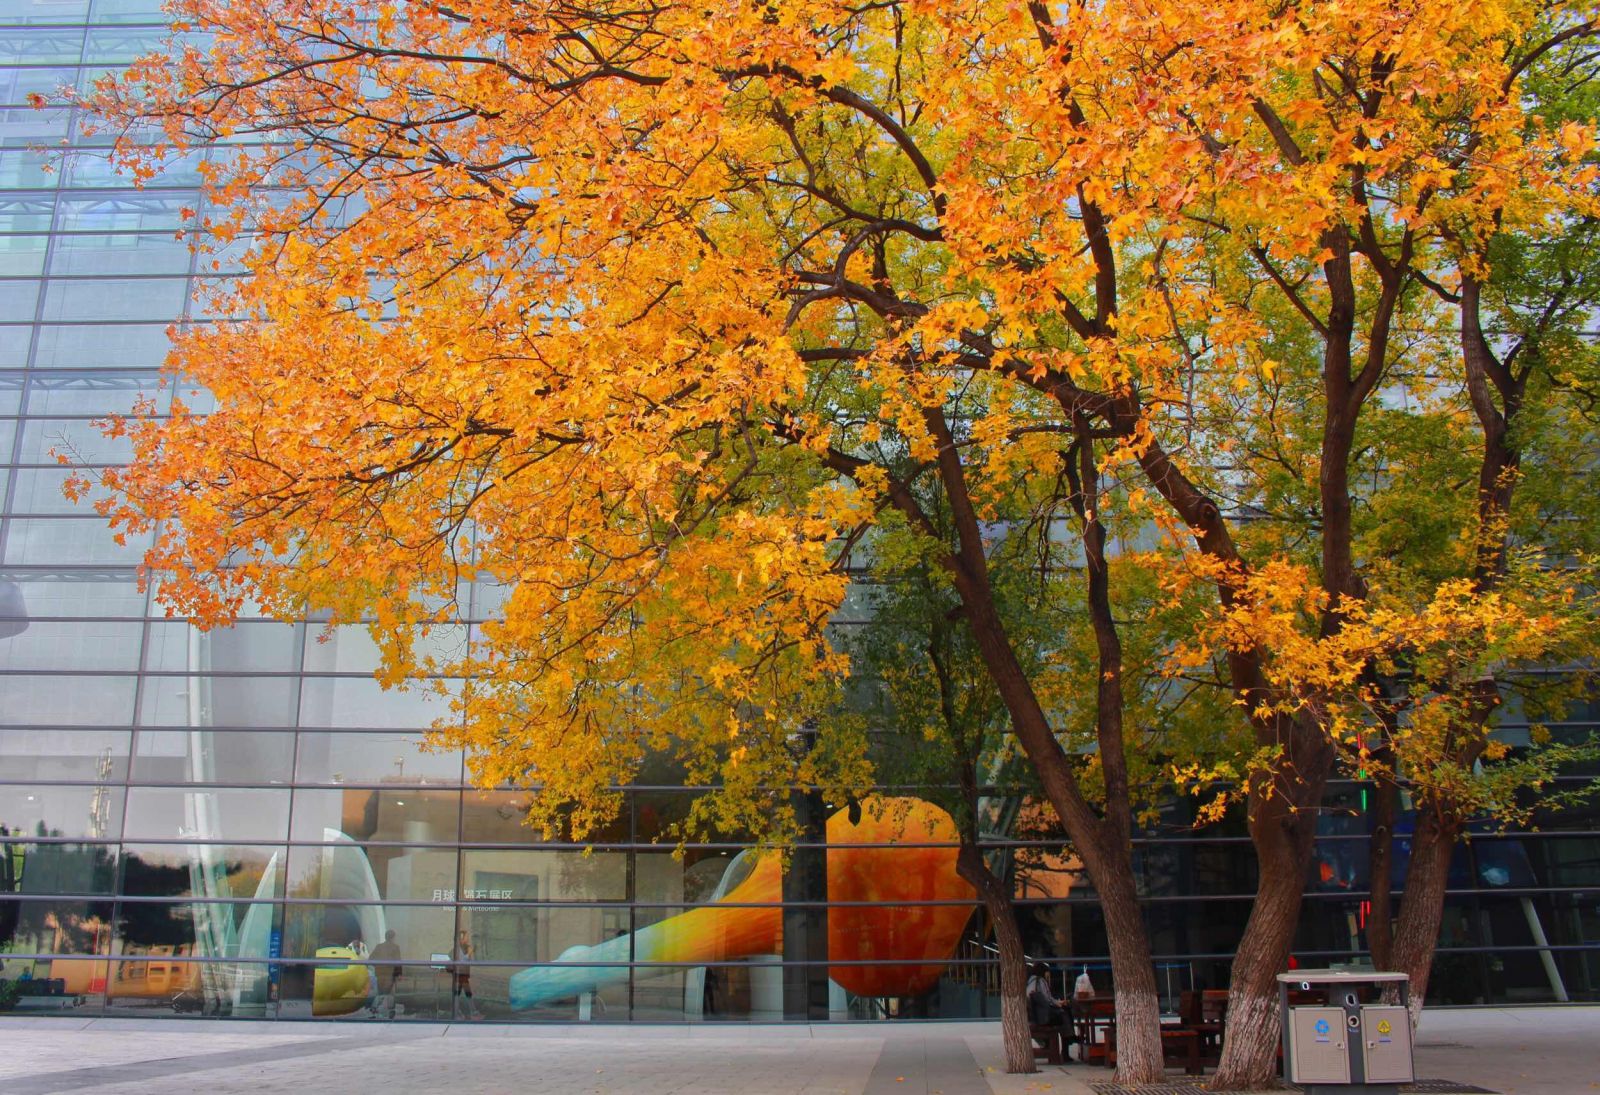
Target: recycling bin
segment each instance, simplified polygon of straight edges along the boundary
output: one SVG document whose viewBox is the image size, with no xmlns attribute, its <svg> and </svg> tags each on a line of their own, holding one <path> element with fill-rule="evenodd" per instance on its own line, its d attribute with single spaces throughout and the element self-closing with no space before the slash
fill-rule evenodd
<svg viewBox="0 0 1600 1095">
<path fill-rule="evenodd" d="M 1414 1081 L 1408 978 L 1405 974 L 1324 969 L 1294 971 L 1278 975 L 1285 1078 L 1301 1086 L 1307 1095 L 1398 1095 L 1400 1085 Z M 1385 987 L 1397 988 L 1398 1002 L 1383 1002 Z"/>
</svg>

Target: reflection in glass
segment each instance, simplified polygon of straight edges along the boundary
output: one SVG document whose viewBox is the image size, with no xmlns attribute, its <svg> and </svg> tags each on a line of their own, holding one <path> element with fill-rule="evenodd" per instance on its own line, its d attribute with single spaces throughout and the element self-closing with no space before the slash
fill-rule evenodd
<svg viewBox="0 0 1600 1095">
<path fill-rule="evenodd" d="M 152 538 L 148 533 L 131 534 L 119 545 L 102 518 L 58 516 L 11 520 L 5 547 L 4 562 L 8 565 L 50 566 L 100 564 L 132 567 L 138 565 Z M 48 450 L 55 444 L 37 431 L 25 428 L 23 445 L 38 444 L 44 451 L 38 459 L 42 462 L 53 462 Z M 127 723 L 127 704 L 122 704 L 117 718 L 100 720 Z"/>
<path fill-rule="evenodd" d="M 450 847 L 443 848 L 356 844 L 339 831 L 329 829 L 322 834 L 325 845 L 296 845 L 290 849 L 288 877 L 289 896 L 352 901 L 415 901 L 449 904 L 455 900 L 457 863 L 457 849 Z"/>
<path fill-rule="evenodd" d="M 270 902 L 203 902 L 177 903 L 125 900 L 118 907 L 116 954 L 139 960 L 113 962 L 108 994 L 110 1006 L 122 1008 L 159 1008 L 215 1015 L 266 1015 L 274 966 L 258 959 L 271 957 L 271 938 L 277 926 L 278 906 Z M 195 961 L 200 958 L 255 959 L 259 961 Z"/>
<path fill-rule="evenodd" d="M 35 780 L 121 783 L 126 776 L 131 732 L 126 730 L 43 730 L 0 728 L 0 780 L 13 781 Z"/>
<path fill-rule="evenodd" d="M 298 782 L 314 784 L 427 784 L 431 783 L 460 784 L 462 757 L 459 751 L 430 751 L 422 734 L 390 731 L 347 733 L 306 731 L 299 735 L 296 778 Z"/>
<path fill-rule="evenodd" d="M 287 731 L 254 732 L 239 730 L 205 732 L 141 729 L 137 733 L 132 777 L 138 782 L 155 783 L 211 782 L 272 784 L 288 782 L 293 758 L 294 734 Z"/>
<path fill-rule="evenodd" d="M 92 786 L 0 785 L 0 835 L 102 839 L 116 836 L 122 823 L 124 790 L 120 787 L 107 785 Z"/>
<path fill-rule="evenodd" d="M 40 326 L 34 364 L 41 368 L 153 369 L 160 366 L 171 346 L 166 322 L 137 324 L 99 324 L 75 326 Z M 180 221 L 183 198 L 128 195 L 115 203 L 102 198 L 61 199 L 62 217 L 110 224 L 121 217 L 132 221 L 131 227 L 140 227 L 140 221 L 171 221 L 174 228 Z M 150 207 L 147 213 L 129 212 L 123 207 L 140 200 Z"/>
<path fill-rule="evenodd" d="M 106 981 L 106 963 L 89 956 L 107 955 L 111 936 L 111 901 L 22 901 L 0 898 L 0 979 L 14 984 L 17 995 L 11 1007 L 19 1012 L 92 1010 L 99 1008 Z M 54 957 L 32 958 L 35 953 Z"/>
<path fill-rule="evenodd" d="M 0 724 L 27 726 L 129 726 L 135 686 L 134 676 L 62 676 L 38 674 L 0 674 Z"/>
<path fill-rule="evenodd" d="M 0 588 L 6 588 L 6 596 L 0 599 L 0 613 L 7 617 L 136 617 L 144 614 L 146 595 L 138 589 L 134 573 L 62 570 L 58 572 L 23 571 L 0 571 Z"/>
<path fill-rule="evenodd" d="M 294 678 L 220 676 L 206 674 L 203 650 L 195 662 L 196 676 L 153 676 L 146 678 L 140 708 L 140 722 L 148 726 L 293 727 L 296 690 Z"/>
<path fill-rule="evenodd" d="M 128 813 L 125 834 L 128 839 L 179 839 L 233 843 L 277 842 L 283 840 L 288 824 L 289 791 L 285 790 L 247 789 L 184 790 L 179 788 L 133 787 L 128 791 Z"/>
<path fill-rule="evenodd" d="M 461 900 L 481 900 L 491 892 L 497 900 L 599 901 L 624 901 L 627 897 L 628 854 L 623 852 L 586 852 L 582 850 L 488 850 L 467 848 L 461 851 Z"/>
<path fill-rule="evenodd" d="M 257 900 L 271 900 L 282 895 L 282 848 L 273 846 L 233 845 L 123 844 L 119 893 L 137 897 L 252 897 Z M 204 873 L 195 871 L 195 863 L 215 862 L 216 877 L 207 885 Z"/>
<path fill-rule="evenodd" d="M 300 720 L 300 725 L 307 727 L 429 728 L 437 720 L 450 717 L 450 698 L 433 692 L 431 682 L 417 685 L 407 690 L 385 689 L 372 677 L 350 677 L 346 678 L 308 678 L 303 681 Z"/>
<path fill-rule="evenodd" d="M 456 838 L 460 806 L 460 791 L 349 788 L 333 790 L 299 789 L 294 794 L 294 841 L 323 841 L 328 831 L 357 840 L 414 843 L 453 843 Z"/>
<path fill-rule="evenodd" d="M 546 842 L 541 832 L 526 823 L 534 791 L 485 791 L 470 789 L 465 793 L 462 810 L 462 843 L 527 845 Z M 621 798 L 619 815 L 610 822 L 599 826 L 583 836 L 582 843 L 596 845 L 629 843 L 629 822 L 626 798 Z M 557 842 L 575 842 L 569 829 L 552 834 Z"/>
<path fill-rule="evenodd" d="M 11 892 L 27 894 L 108 894 L 112 892 L 115 875 L 115 844 L 25 843 L 0 839 L 0 894 Z"/>
</svg>

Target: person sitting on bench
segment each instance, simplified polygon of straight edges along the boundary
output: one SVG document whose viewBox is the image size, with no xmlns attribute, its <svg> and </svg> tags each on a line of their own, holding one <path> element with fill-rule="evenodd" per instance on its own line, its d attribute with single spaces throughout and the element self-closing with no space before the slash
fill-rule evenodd
<svg viewBox="0 0 1600 1095">
<path fill-rule="evenodd" d="M 1072 1033 L 1071 1019 L 1067 1006 L 1054 996 L 1050 984 L 1048 965 L 1042 962 L 1033 964 L 1031 975 L 1027 983 L 1027 995 L 1030 1027 L 1060 1027 L 1065 1063 L 1072 1062 L 1070 1046 L 1079 1040 Z"/>
</svg>

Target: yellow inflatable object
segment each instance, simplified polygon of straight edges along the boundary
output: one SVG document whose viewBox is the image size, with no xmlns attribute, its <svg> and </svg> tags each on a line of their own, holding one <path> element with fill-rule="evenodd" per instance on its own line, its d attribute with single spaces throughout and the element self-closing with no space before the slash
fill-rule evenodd
<svg viewBox="0 0 1600 1095">
<path fill-rule="evenodd" d="M 312 1012 L 314 1016 L 333 1016 L 349 1014 L 368 1004 L 373 995 L 375 980 L 373 970 L 363 962 L 365 956 L 350 946 L 320 947 L 316 953 L 318 959 L 343 959 L 349 964 L 320 966 L 315 969 L 313 981 L 313 1001 Z"/>
</svg>

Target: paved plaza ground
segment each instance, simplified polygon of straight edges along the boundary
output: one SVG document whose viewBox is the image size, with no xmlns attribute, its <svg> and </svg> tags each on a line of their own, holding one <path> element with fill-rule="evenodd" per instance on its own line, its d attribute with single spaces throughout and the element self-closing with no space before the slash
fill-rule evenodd
<svg viewBox="0 0 1600 1095">
<path fill-rule="evenodd" d="M 1109 1072 L 1088 1066 L 1046 1067 L 1031 1077 L 1004 1074 L 997 1023 L 929 1023 L 795 1026 L 528 1026 L 117 1020 L 18 1017 L 0 1020 L 0 1094 L 17 1095 L 82 1092 L 92 1095 L 172 1095 L 177 1092 L 319 1095 L 443 1093 L 641 1093 L 645 1095 L 740 1095 L 747 1093 L 875 1095 L 1094 1095 L 1090 1082 L 1109 1080 Z M 1577 1095 L 1600 1091 L 1600 1007 L 1437 1010 L 1425 1014 L 1416 1057 L 1418 1078 L 1453 1080 L 1508 1095 Z"/>
</svg>

